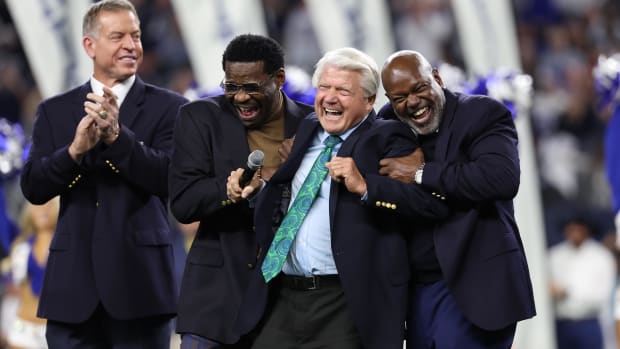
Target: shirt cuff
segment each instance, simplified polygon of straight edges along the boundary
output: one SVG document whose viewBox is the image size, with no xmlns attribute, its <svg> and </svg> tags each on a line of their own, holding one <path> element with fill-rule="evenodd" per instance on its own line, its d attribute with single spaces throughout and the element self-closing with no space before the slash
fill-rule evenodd
<svg viewBox="0 0 620 349">
<path fill-rule="evenodd" d="M 266 186 L 266 182 L 265 180 L 261 178 L 261 186 L 251 197 L 247 199 L 249 207 L 252 208 L 254 208 L 256 204 L 257 199 L 260 194 L 265 187 Z"/>
<path fill-rule="evenodd" d="M 367 190 L 361 198 L 361 201 L 364 202 L 366 202 L 368 198 L 368 193 Z"/>
</svg>

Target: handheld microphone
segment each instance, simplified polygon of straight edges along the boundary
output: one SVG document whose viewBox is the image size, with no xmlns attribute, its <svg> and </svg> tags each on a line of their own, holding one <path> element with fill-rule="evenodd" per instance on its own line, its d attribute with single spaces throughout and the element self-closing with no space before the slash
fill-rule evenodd
<svg viewBox="0 0 620 349">
<path fill-rule="evenodd" d="M 260 150 L 255 150 L 249 154 L 246 167 L 244 171 L 239 180 L 239 184 L 241 188 L 245 187 L 249 183 L 253 177 L 256 171 L 263 165 L 264 159 L 264 153 Z"/>
</svg>

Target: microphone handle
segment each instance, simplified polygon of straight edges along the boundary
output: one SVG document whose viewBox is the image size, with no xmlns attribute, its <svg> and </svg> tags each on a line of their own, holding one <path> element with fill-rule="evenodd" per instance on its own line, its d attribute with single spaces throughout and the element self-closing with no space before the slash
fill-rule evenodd
<svg viewBox="0 0 620 349">
<path fill-rule="evenodd" d="M 245 168 L 244 171 L 239 179 L 239 184 L 241 188 L 245 187 L 251 180 L 253 177 L 257 169 Z"/>
</svg>

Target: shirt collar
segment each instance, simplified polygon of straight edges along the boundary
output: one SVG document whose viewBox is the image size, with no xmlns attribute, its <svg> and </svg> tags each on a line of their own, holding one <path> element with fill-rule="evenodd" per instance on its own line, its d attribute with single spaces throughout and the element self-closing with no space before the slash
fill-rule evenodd
<svg viewBox="0 0 620 349">
<path fill-rule="evenodd" d="M 341 138 L 343 142 L 368 118 L 369 114 L 367 114 L 362 121 L 352 128 L 339 135 L 336 135 Z M 325 144 L 325 142 L 327 138 L 330 134 L 325 131 L 325 130 L 321 129 L 319 136 L 321 143 Z"/>
<path fill-rule="evenodd" d="M 137 76 L 133 75 L 120 83 L 118 83 L 111 88 L 117 98 L 117 103 L 120 108 L 124 100 L 135 81 L 136 77 Z M 103 95 L 103 88 L 105 85 L 93 77 L 91 75 L 90 82 L 91 88 L 94 93 L 101 96 Z"/>
</svg>

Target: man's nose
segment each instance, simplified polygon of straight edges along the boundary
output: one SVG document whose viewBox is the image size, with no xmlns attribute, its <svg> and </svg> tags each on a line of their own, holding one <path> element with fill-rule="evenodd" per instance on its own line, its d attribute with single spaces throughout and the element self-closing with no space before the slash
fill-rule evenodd
<svg viewBox="0 0 620 349">
<path fill-rule="evenodd" d="M 127 49 L 131 50 L 135 49 L 136 45 L 132 36 L 128 35 L 126 35 L 123 39 L 123 47 Z"/>
<path fill-rule="evenodd" d="M 410 93 L 407 97 L 407 102 L 408 106 L 413 106 L 418 104 L 420 100 L 418 96 L 416 94 L 412 93 Z"/>
<path fill-rule="evenodd" d="M 235 102 L 240 103 L 242 103 L 252 98 L 251 97 L 245 90 L 246 89 L 241 88 L 235 93 L 234 98 Z"/>
<path fill-rule="evenodd" d="M 325 102 L 332 103 L 337 102 L 337 97 L 338 91 L 334 89 L 329 89 L 325 94 L 323 99 L 324 99 Z"/>
</svg>

